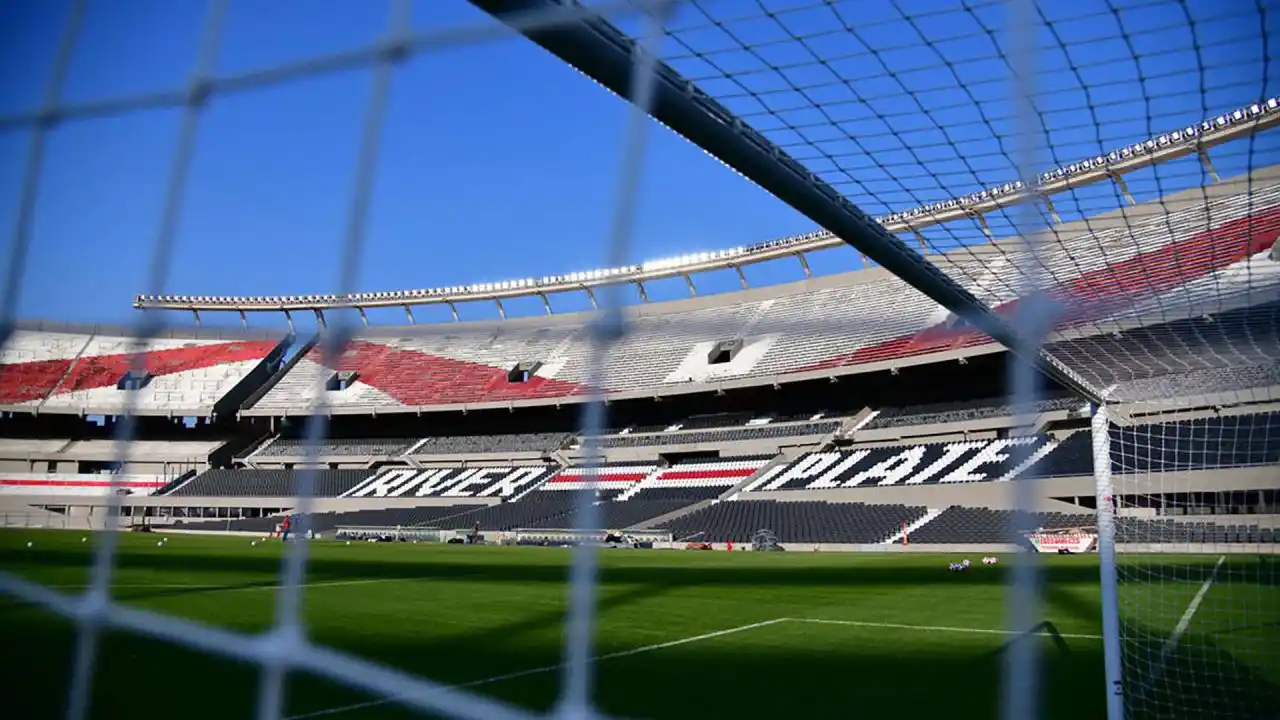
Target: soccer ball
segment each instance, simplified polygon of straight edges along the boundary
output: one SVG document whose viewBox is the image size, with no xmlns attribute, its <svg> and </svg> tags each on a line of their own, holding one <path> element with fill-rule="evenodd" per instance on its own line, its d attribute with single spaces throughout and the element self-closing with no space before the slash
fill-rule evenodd
<svg viewBox="0 0 1280 720">
<path fill-rule="evenodd" d="M 82 538 L 81 542 L 83 543 L 87 542 L 87 537 L 82 537 Z"/>
<path fill-rule="evenodd" d="M 349 541 L 346 541 L 346 545 L 351 545 L 351 541 L 347 540 Z"/>
<path fill-rule="evenodd" d="M 26 543 L 26 547 L 29 548 L 33 547 L 33 542 L 29 541 Z"/>
<path fill-rule="evenodd" d="M 255 541 L 251 541 L 251 546 L 255 546 L 258 544 L 256 540 Z"/>
</svg>

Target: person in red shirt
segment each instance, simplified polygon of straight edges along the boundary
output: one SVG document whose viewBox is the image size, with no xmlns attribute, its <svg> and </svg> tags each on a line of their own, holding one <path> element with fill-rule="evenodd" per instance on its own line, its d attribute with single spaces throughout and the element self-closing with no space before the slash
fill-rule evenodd
<svg viewBox="0 0 1280 720">
<path fill-rule="evenodd" d="M 290 532 L 291 526 L 291 516 L 286 515 L 283 520 L 282 525 L 282 541 L 287 541 Z"/>
</svg>

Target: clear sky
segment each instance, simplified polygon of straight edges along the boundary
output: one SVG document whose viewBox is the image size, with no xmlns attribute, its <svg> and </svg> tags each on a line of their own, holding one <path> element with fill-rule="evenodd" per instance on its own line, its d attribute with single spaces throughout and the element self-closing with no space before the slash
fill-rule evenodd
<svg viewBox="0 0 1280 720">
<path fill-rule="evenodd" d="M 872 214 L 898 210 L 1016 179 L 1010 156 L 1016 131 L 1010 93 L 1008 3 L 946 0 L 718 0 L 677 6 L 660 50 L 672 64 Z M 357 290 L 393 290 L 541 276 L 600 267 L 613 208 L 628 106 L 523 38 L 512 36 L 427 50 L 397 68 Z M 204 111 L 171 273 L 163 290 L 182 294 L 306 294 L 332 291 L 371 73 L 361 68 L 215 97 Z M 1077 160 L 1280 93 L 1280 59 L 1265 38 L 1280 31 L 1280 11 L 1240 0 L 1046 0 L 1039 5 L 1037 102 L 1044 165 Z M 142 291 L 181 113 L 174 108 L 64 123 L 49 138 L 19 317 L 88 322 L 129 321 L 131 296 Z M 734 246 L 816 229 L 809 221 L 659 125 L 650 122 L 635 242 L 635 261 Z M 195 0 L 91 0 L 62 100 L 72 104 L 181 86 L 191 74 L 206 3 Z M 385 29 L 389 4 L 381 0 L 231 0 L 216 73 L 233 74 L 369 44 Z M 0 116 L 38 106 L 70 0 L 10 0 L 0 4 Z M 0 226 L 9 245 L 29 132 L 0 132 Z M 421 0 L 414 5 L 416 31 L 492 26 L 492 20 L 462 0 Z M 1186 159 L 1128 179 L 1140 200 L 1203 182 L 1199 163 Z M 1215 151 L 1214 161 L 1224 177 L 1272 162 L 1280 141 L 1274 132 Z M 1056 199 L 1065 219 L 1116 207 L 1117 190 L 1107 184 Z M 818 273 L 858 268 L 857 254 L 841 248 L 811 258 Z M 754 283 L 800 278 L 796 263 L 774 263 L 747 270 Z M 976 227 L 949 227 L 928 233 L 938 245 L 981 241 Z M 737 277 L 721 272 L 697 278 L 704 293 L 733 290 Z M 682 279 L 652 284 L 654 300 L 684 296 Z M 556 296 L 557 311 L 584 308 L 584 296 Z M 541 312 L 539 300 L 508 302 L 510 313 Z M 464 318 L 493 317 L 492 305 L 462 307 Z M 420 321 L 448 317 L 443 308 L 416 310 Z M 634 16 L 615 19 L 629 33 L 640 27 Z M 375 321 L 399 322 L 399 310 L 374 316 Z M 1008 221 L 992 217 L 998 235 Z M 253 324 L 283 323 L 264 315 Z"/>
</svg>

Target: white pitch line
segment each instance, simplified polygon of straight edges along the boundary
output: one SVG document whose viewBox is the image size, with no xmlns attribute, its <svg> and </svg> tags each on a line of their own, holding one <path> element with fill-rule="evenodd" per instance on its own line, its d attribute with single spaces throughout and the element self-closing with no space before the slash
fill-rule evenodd
<svg viewBox="0 0 1280 720">
<path fill-rule="evenodd" d="M 1004 629 L 968 628 L 964 627 L 923 625 L 866 621 L 821 619 L 811 618 L 785 618 L 784 620 L 803 623 L 839 625 L 874 628 L 910 630 L 918 631 L 997 635 L 1007 636 L 1014 635 L 1022 635 L 1028 633 Z M 1081 639 L 1098 640 L 1102 639 L 1102 635 L 1074 633 L 1058 633 L 1059 637 L 1070 639 Z M 1049 636 L 1048 631 L 1037 631 L 1033 634 Z"/>
<path fill-rule="evenodd" d="M 1006 636 L 1024 634 L 1011 630 L 904 624 L 882 622 L 784 617 L 670 641 L 607 654 L 591 658 L 592 663 L 650 652 L 787 622 L 838 625 L 933 632 L 969 633 Z M 489 677 L 452 686 L 457 689 L 466 689 L 531 675 L 547 673 L 563 669 L 566 664 L 560 663 Z M 384 698 L 290 716 L 284 720 L 300 720 L 335 715 L 351 711 L 375 707 L 394 702 L 395 698 Z M 1101 635 L 1070 633 L 1059 633 L 1059 637 L 1071 639 L 1101 640 Z M 1048 636 L 1047 632 L 1039 631 L 1035 634 Z"/>
<path fill-rule="evenodd" d="M 123 583 L 114 583 L 110 586 L 114 589 L 202 589 L 211 592 L 229 592 L 279 590 L 284 586 L 279 584 L 265 585 L 223 585 L 177 584 Z M 421 578 L 374 578 L 370 579 L 334 581 L 321 581 L 302 584 L 304 588 L 315 588 L 334 587 L 396 582 L 406 582 L 416 580 Z M 77 584 L 56 584 L 44 586 L 53 589 L 84 589 L 90 587 L 86 582 Z"/>
<path fill-rule="evenodd" d="M 789 618 L 778 618 L 660 643 L 643 646 L 593 657 L 589 662 L 593 663 L 640 654 L 733 634 L 785 622 Z M 566 667 L 567 663 L 559 663 L 485 678 L 452 686 L 453 689 L 466 689 L 517 678 L 560 670 Z M 394 697 L 379 699 L 290 716 L 284 720 L 298 720 L 339 714 L 351 711 L 384 705 L 395 701 Z"/>
<path fill-rule="evenodd" d="M 1181 638 L 1186 632 L 1205 597 L 1215 581 L 1218 573 L 1225 560 L 1226 556 L 1222 554 L 1217 561 L 1209 576 L 1201 586 L 1187 607 L 1162 649 L 1162 659 L 1166 659 L 1176 650 Z"/>
</svg>

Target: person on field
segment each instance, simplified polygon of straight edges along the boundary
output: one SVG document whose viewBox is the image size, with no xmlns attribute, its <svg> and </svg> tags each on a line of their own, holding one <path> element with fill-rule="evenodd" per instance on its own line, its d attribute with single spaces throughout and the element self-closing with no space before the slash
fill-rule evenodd
<svg viewBox="0 0 1280 720">
<path fill-rule="evenodd" d="M 282 541 L 287 542 L 291 528 L 291 516 L 287 515 L 283 518 L 281 533 Z"/>
</svg>

